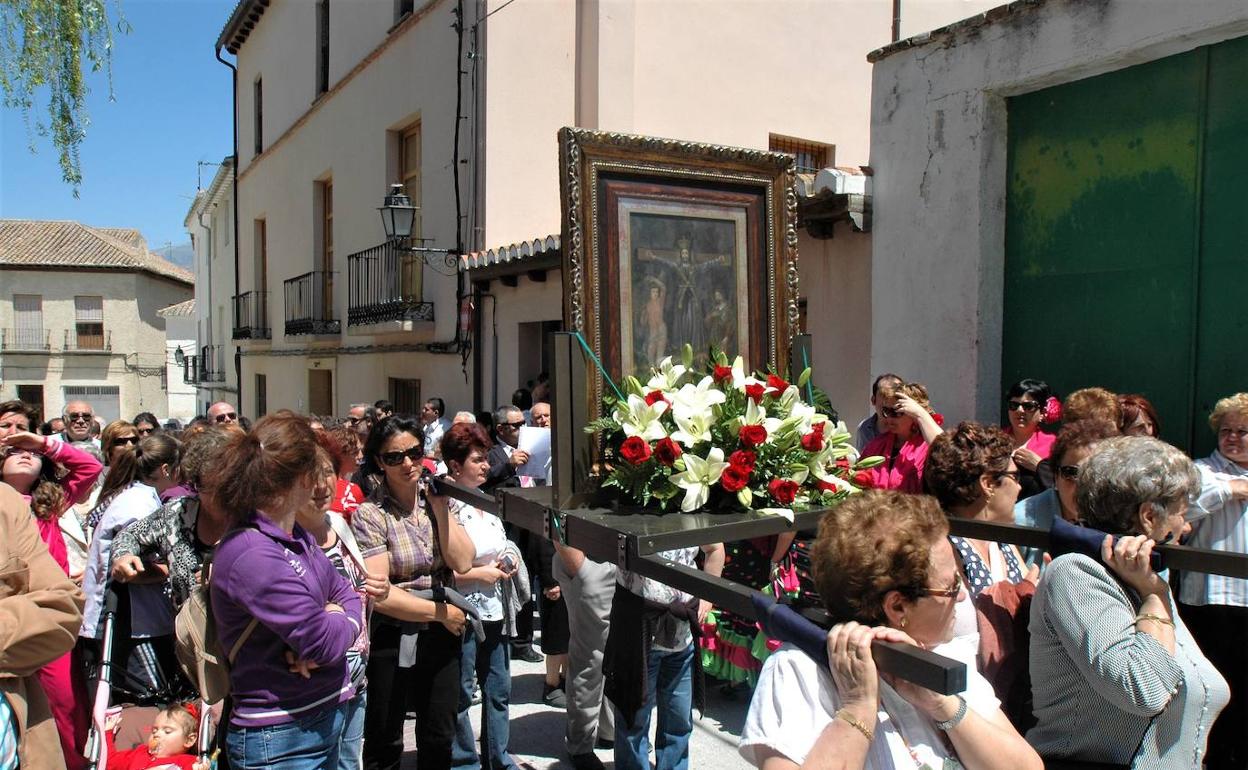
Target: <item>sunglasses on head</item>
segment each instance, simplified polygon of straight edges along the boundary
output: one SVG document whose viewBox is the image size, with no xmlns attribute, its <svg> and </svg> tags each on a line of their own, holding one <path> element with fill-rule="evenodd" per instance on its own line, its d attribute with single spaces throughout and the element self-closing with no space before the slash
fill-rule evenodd
<svg viewBox="0 0 1248 770">
<path fill-rule="evenodd" d="M 1033 401 L 1016 401 L 1012 400 L 1007 402 L 1007 410 L 1010 412 L 1018 411 L 1033 412 L 1037 410 L 1041 405 Z"/>
<path fill-rule="evenodd" d="M 237 421 L 237 413 L 232 412 L 217 414 L 214 418 L 215 422 L 222 423 L 229 421 Z"/>
<path fill-rule="evenodd" d="M 400 451 L 386 452 L 379 455 L 380 459 L 383 464 L 390 467 L 396 467 L 402 464 L 405 458 L 410 460 L 414 463 L 419 462 L 423 457 L 423 451 L 421 447 L 415 445 L 404 451 Z"/>
<path fill-rule="evenodd" d="M 1061 478 L 1070 481 L 1075 481 L 1079 474 L 1080 466 L 1072 465 L 1063 465 L 1058 468 L 1058 473 Z"/>
<path fill-rule="evenodd" d="M 66 415 L 66 419 L 72 422 L 82 421 L 85 422 L 90 422 L 94 416 L 91 412 L 74 412 Z"/>
</svg>

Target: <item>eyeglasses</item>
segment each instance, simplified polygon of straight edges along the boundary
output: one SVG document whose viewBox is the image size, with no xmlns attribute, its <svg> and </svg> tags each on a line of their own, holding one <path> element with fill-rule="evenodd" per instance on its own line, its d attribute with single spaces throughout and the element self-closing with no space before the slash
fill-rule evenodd
<svg viewBox="0 0 1248 770">
<path fill-rule="evenodd" d="M 136 428 L 137 433 L 141 436 L 145 436 L 153 434 L 155 432 L 155 428 Z"/>
<path fill-rule="evenodd" d="M 1031 401 L 1014 401 L 1012 400 L 1007 402 L 1007 411 L 1011 412 L 1016 411 L 1024 411 L 1030 413 L 1035 411 L 1041 406 L 1037 402 Z"/>
<path fill-rule="evenodd" d="M 947 589 L 942 589 L 926 587 L 921 587 L 915 590 L 921 595 L 937 597 L 954 598 L 958 597 L 963 587 L 963 578 L 961 572 L 956 572 L 952 587 Z"/>
<path fill-rule="evenodd" d="M 998 479 L 1005 478 L 1009 478 L 1016 483 L 1019 483 L 1019 471 L 1015 470 L 1013 471 L 1003 471 L 995 474 Z"/>
<path fill-rule="evenodd" d="M 141 439 L 137 436 L 129 436 L 127 437 L 118 438 L 113 441 L 114 445 L 137 445 Z"/>
<path fill-rule="evenodd" d="M 1218 432 L 1219 438 L 1229 438 L 1233 436 L 1239 440 L 1242 441 L 1248 438 L 1248 429 L 1233 429 L 1228 427 L 1226 428 L 1221 428 Z"/>
<path fill-rule="evenodd" d="M 414 463 L 419 462 L 423 456 L 423 451 L 421 447 L 415 445 L 406 450 L 389 452 L 380 454 L 380 459 L 383 464 L 390 467 L 396 467 L 401 465 L 405 458 L 410 460 Z"/>
<path fill-rule="evenodd" d="M 1063 465 L 1058 468 L 1058 473 L 1061 478 L 1070 481 L 1075 481 L 1077 478 L 1080 470 L 1080 466 L 1072 465 Z"/>
<path fill-rule="evenodd" d="M 883 415 L 888 418 L 896 418 L 901 416 L 904 414 L 902 410 L 896 407 L 885 406 L 880 409 Z"/>
<path fill-rule="evenodd" d="M 353 426 L 366 419 L 363 417 L 348 416 L 346 419 L 348 423 Z"/>
<path fill-rule="evenodd" d="M 94 416 L 91 412 L 74 412 L 66 415 L 66 419 L 72 422 L 89 422 L 93 420 Z"/>
<path fill-rule="evenodd" d="M 214 418 L 216 423 L 232 422 L 237 421 L 237 414 L 234 412 L 217 414 Z"/>
<path fill-rule="evenodd" d="M 506 427 L 516 429 L 525 425 L 525 421 L 520 421 L 518 422 L 504 422 L 498 423 L 498 427 L 501 428 Z"/>
</svg>

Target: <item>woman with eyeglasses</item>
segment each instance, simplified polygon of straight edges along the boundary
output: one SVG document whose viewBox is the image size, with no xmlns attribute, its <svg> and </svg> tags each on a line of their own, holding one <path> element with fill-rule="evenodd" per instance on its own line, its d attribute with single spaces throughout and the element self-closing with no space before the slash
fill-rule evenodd
<svg viewBox="0 0 1248 770">
<path fill-rule="evenodd" d="M 943 432 L 934 414 L 926 388 L 921 383 L 905 383 L 898 385 L 881 381 L 878 396 L 883 417 L 881 424 L 882 433 L 868 443 L 861 453 L 863 457 L 880 456 L 885 458 L 885 462 L 867 470 L 869 486 L 879 489 L 895 489 L 912 493 L 921 493 L 923 470 L 931 442 Z"/>
<path fill-rule="evenodd" d="M 739 744 L 740 754 L 761 770 L 792 770 L 799 767 L 830 767 L 859 769 L 964 767 L 970 770 L 1040 770 L 1042 762 L 1005 717 L 989 683 L 977 672 L 973 648 L 954 640 L 955 606 L 966 597 L 958 564 L 948 538 L 948 524 L 936 501 L 928 496 L 871 490 L 847 499 L 824 516 L 812 550 L 818 591 L 835 623 L 828 635 L 828 667 L 823 666 L 796 648 L 785 644 L 765 662 Z M 967 689 L 960 695 L 941 695 L 914 684 L 878 672 L 870 648 L 875 640 L 915 645 L 959 660 L 967 664 Z"/>
<path fill-rule="evenodd" d="M 162 431 L 159 421 L 151 412 L 141 412 L 131 421 L 140 437 L 154 434 Z"/>
<path fill-rule="evenodd" d="M 1244 652 L 1244 640 L 1248 638 L 1248 580 L 1196 572 L 1183 572 L 1180 593 L 1180 612 L 1208 657 L 1228 681 L 1231 691 L 1231 702 L 1210 735 L 1208 768 L 1242 768 L 1248 766 L 1248 697 L 1248 660 Z M 1216 436 L 1218 446 L 1208 457 L 1195 461 L 1201 477 L 1201 491 L 1189 546 L 1243 554 L 1248 553 L 1248 393 L 1238 393 L 1217 401 L 1208 421 Z"/>
<path fill-rule="evenodd" d="M 410 417 L 397 415 L 381 422 L 368 437 L 362 471 L 375 482 L 370 498 L 357 509 L 350 522 L 370 574 L 388 575 L 394 590 L 374 604 L 367 675 L 370 689 L 365 721 L 364 767 L 371 769 L 396 770 L 403 754 L 403 726 L 408 710 L 416 712 L 417 767 L 442 770 L 450 766 L 460 689 L 461 636 L 466 620 L 465 612 L 449 603 L 416 597 L 409 590 L 452 586 L 454 571 L 468 571 L 476 550 L 464 529 L 449 513 L 446 498 L 431 494 L 427 488 L 422 426 Z"/>
<path fill-rule="evenodd" d="M 1006 421 L 1005 432 L 1012 440 L 1014 448 L 1013 458 L 1019 469 L 1020 499 L 1025 499 L 1039 493 L 1052 486 L 1053 479 L 1048 474 L 1043 462 L 1050 456 L 1056 436 L 1041 430 L 1041 425 L 1053 423 L 1060 419 L 1061 413 L 1060 403 L 1046 382 L 1036 379 L 1023 379 L 1016 383 L 1008 390 L 1006 400 Z"/>
<path fill-rule="evenodd" d="M 59 525 L 59 517 L 74 504 L 88 495 L 102 469 L 101 463 L 88 453 L 69 444 L 22 430 L 12 430 L 0 439 L 0 480 L 14 488 L 30 506 L 41 538 L 55 561 L 68 576 L 70 572 L 66 544 Z M 39 670 L 39 676 L 47 695 L 60 737 L 67 767 L 73 770 L 86 765 L 81 752 L 87 735 L 86 707 L 75 681 L 70 655 L 66 654 Z"/>
<path fill-rule="evenodd" d="M 1150 560 L 1155 544 L 1178 540 L 1191 528 L 1185 517 L 1202 484 L 1195 465 L 1179 450 L 1149 437 L 1119 437 L 1105 440 L 1079 471 L 1076 494 L 1078 510 L 1086 526 L 1106 533 L 1097 556 L 1071 552 L 1053 559 L 1033 598 L 1030 621 L 1030 669 L 1036 726 L 1027 732 L 1027 739 L 1046 759 L 1095 763 L 1126 768 L 1203 768 L 1208 731 L 1229 699 L 1226 681 L 1208 661 L 1176 611 L 1165 570 L 1157 572 Z M 1242 732 L 1243 722 L 1230 726 Z"/>
<path fill-rule="evenodd" d="M 1075 496 L 1076 485 L 1081 465 L 1096 451 L 1102 441 L 1120 435 L 1115 425 L 1104 420 L 1088 419 L 1065 423 L 1058 435 L 1048 462 L 1054 481 L 1053 487 L 1017 503 L 1014 508 L 1014 524 L 1049 530 L 1057 517 L 1076 524 L 1080 519 Z M 1028 565 L 1042 564 L 1043 550 L 1024 546 L 1021 550 Z"/>
</svg>

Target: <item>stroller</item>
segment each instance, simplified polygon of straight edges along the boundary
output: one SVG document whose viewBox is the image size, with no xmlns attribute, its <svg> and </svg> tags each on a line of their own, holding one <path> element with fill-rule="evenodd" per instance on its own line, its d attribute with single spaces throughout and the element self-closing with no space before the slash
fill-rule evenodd
<svg viewBox="0 0 1248 770">
<path fill-rule="evenodd" d="M 90 770 L 105 770 L 109 757 L 105 734 L 108 716 L 120 710 L 121 720 L 114 742 L 119 749 L 131 748 L 146 742 L 148 731 L 158 713 L 168 704 L 194 702 L 199 706 L 198 753 L 201 759 L 210 759 L 215 729 L 212 711 L 187 682 L 176 665 L 165 667 L 166 680 L 162 687 L 154 688 L 127 668 L 127 660 L 132 652 L 129 591 L 125 584 L 110 582 L 105 591 L 101 615 L 101 635 L 100 648 L 95 656 L 87 655 L 88 682 L 95 686 L 91 702 L 91 720 L 85 753 Z"/>
</svg>

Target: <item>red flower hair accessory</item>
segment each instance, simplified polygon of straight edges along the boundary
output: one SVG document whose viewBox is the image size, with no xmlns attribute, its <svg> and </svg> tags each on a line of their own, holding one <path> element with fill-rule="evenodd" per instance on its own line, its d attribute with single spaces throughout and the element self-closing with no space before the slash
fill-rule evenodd
<svg viewBox="0 0 1248 770">
<path fill-rule="evenodd" d="M 1062 416 L 1062 410 L 1061 403 L 1055 396 L 1050 396 L 1045 402 L 1043 411 L 1042 422 L 1049 424 L 1054 423 L 1060 420 Z"/>
</svg>

